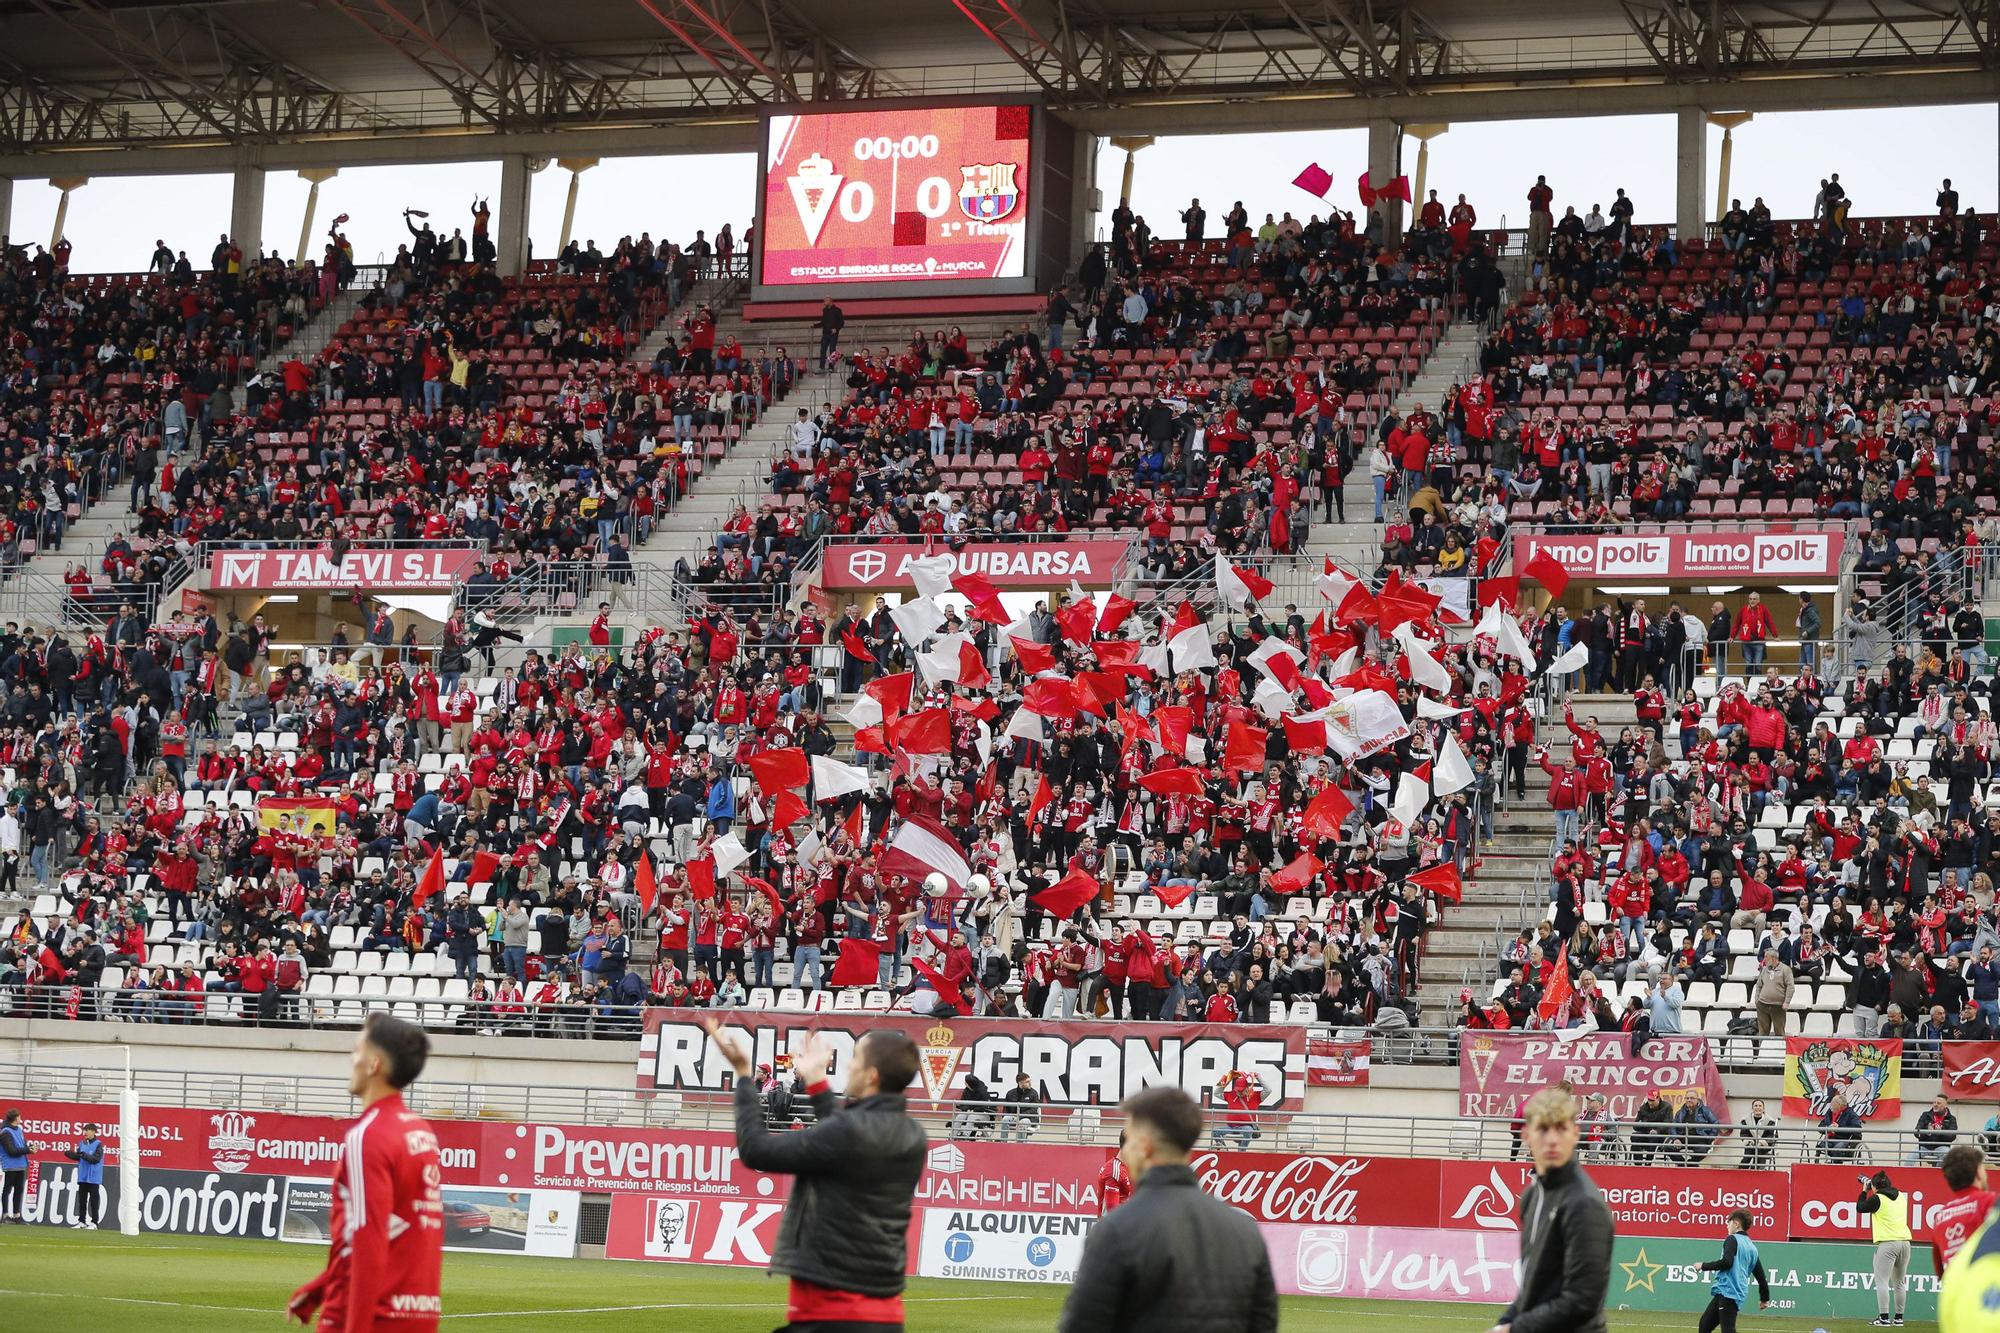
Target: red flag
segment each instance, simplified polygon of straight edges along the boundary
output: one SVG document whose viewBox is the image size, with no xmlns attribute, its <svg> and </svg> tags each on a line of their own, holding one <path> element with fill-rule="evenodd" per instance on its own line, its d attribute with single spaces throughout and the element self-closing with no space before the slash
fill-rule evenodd
<svg viewBox="0 0 2000 1333">
<path fill-rule="evenodd" d="M 780 791 L 774 801 L 770 814 L 770 824 L 773 830 L 786 830 L 799 822 L 810 817 L 810 811 L 803 799 L 791 790 Z"/>
<path fill-rule="evenodd" d="M 1108 716 L 1107 710 L 1121 701 L 1125 694 L 1125 681 L 1122 676 L 1106 672 L 1087 672 L 1080 672 L 1075 679 L 1077 705 L 1080 710 L 1094 713 L 1100 716 Z"/>
<path fill-rule="evenodd" d="M 945 976 L 927 963 L 912 956 L 909 961 L 914 973 L 928 982 L 943 1004 L 947 1005 L 959 1016 L 966 1016 L 969 1012 L 969 1007 L 964 1000 L 962 983 L 957 986 L 952 985 Z"/>
<path fill-rule="evenodd" d="M 1390 634 L 1399 624 L 1430 618 L 1442 600 L 1440 596 L 1417 584 L 1403 582 L 1398 572 L 1392 570 L 1376 599 L 1379 612 L 1377 624 L 1382 634 Z"/>
<path fill-rule="evenodd" d="M 1326 839 L 1336 838 L 1354 807 L 1351 801 L 1340 788 L 1329 784 L 1308 805 L 1303 816 L 1302 831 Z"/>
<path fill-rule="evenodd" d="M 1041 677 L 1031 682 L 1024 693 L 1022 706 L 1029 711 L 1045 717 L 1069 720 L 1074 719 L 1079 708 L 1075 681 L 1058 677 Z"/>
<path fill-rule="evenodd" d="M 1326 746 L 1327 732 L 1324 720 L 1301 721 L 1288 716 L 1282 719 L 1288 748 L 1296 753 L 1305 754 L 1323 752 Z"/>
<path fill-rule="evenodd" d="M 1377 192 L 1378 197 L 1394 197 L 1406 203 L 1413 202 L 1411 183 L 1407 175 L 1399 175 Z"/>
<path fill-rule="evenodd" d="M 858 848 L 862 845 L 867 817 L 865 804 L 858 801 L 844 822 L 845 831 L 851 844 Z"/>
<path fill-rule="evenodd" d="M 908 709 L 915 678 L 915 672 L 907 671 L 878 677 L 862 687 L 864 693 L 878 702 L 882 709 L 886 720 L 892 720 Z"/>
<path fill-rule="evenodd" d="M 1146 790 L 1157 795 L 1179 794 L 1195 797 L 1202 795 L 1205 785 L 1201 771 L 1192 767 L 1174 767 L 1145 774 L 1139 780 L 1139 785 Z"/>
<path fill-rule="evenodd" d="M 1485 573 L 1499 550 L 1500 544 L 1497 539 L 1483 535 L 1476 540 L 1474 550 L 1474 572 L 1481 575 Z"/>
<path fill-rule="evenodd" d="M 838 988 L 855 986 L 874 987 L 879 979 L 878 959 L 887 944 L 865 938 L 849 937 L 840 940 L 840 950 L 828 980 L 829 987 Z"/>
<path fill-rule="evenodd" d="M 1151 669 L 1137 663 L 1136 659 L 1141 647 L 1136 641 L 1112 639 L 1098 639 L 1091 644 L 1091 649 L 1101 669 L 1107 671 L 1115 671 L 1123 675 L 1151 676 Z"/>
<path fill-rule="evenodd" d="M 911 755 L 948 754 L 951 749 L 951 727 L 949 709 L 931 708 L 888 722 L 886 728 L 887 738 L 894 749 Z"/>
<path fill-rule="evenodd" d="M 790 745 L 748 757 L 746 762 L 759 788 L 767 792 L 776 792 L 805 786 L 810 779 L 809 758 L 802 749 Z"/>
<path fill-rule="evenodd" d="M 996 625 L 1007 625 L 1012 619 L 1005 610 L 990 579 L 980 573 L 956 575 L 952 583 L 954 589 L 967 597 L 972 614 L 977 618 Z"/>
<path fill-rule="evenodd" d="M 445 879 L 442 848 L 435 848 L 431 853 L 413 895 L 412 907 L 419 907 L 430 898 L 442 892 L 445 887 Z"/>
<path fill-rule="evenodd" d="M 1520 581 L 1520 575 L 1492 576 L 1482 578 L 1476 583 L 1477 604 L 1482 608 L 1496 603 L 1511 611 L 1518 605 Z"/>
<path fill-rule="evenodd" d="M 1307 192 L 1323 199 L 1333 183 L 1333 178 L 1315 162 L 1311 162 L 1299 172 L 1292 183 Z"/>
<path fill-rule="evenodd" d="M 1035 825 L 1040 814 L 1054 800 L 1054 792 L 1045 773 L 1039 776 L 1038 785 L 1031 798 L 1027 813 L 1027 823 L 1031 828 Z"/>
<path fill-rule="evenodd" d="M 1261 772 L 1265 766 L 1268 738 L 1268 731 L 1245 723 L 1234 723 L 1228 728 L 1223 765 L 1225 772 L 1238 771 Z"/>
<path fill-rule="evenodd" d="M 1373 622 L 1380 613 L 1376 599 L 1364 584 L 1358 582 L 1347 590 L 1333 614 L 1334 623 L 1346 625 Z"/>
<path fill-rule="evenodd" d="M 1434 892 L 1440 898 L 1455 903 L 1462 902 L 1462 881 L 1455 863 L 1448 861 L 1443 861 L 1407 877 L 1406 882 Z"/>
<path fill-rule="evenodd" d="M 1377 194 L 1370 181 L 1370 175 L 1365 169 L 1359 177 L 1358 186 L 1358 195 L 1363 208 L 1372 207 L 1377 198 Z"/>
<path fill-rule="evenodd" d="M 642 913 L 650 913 L 654 906 L 657 895 L 657 884 L 654 870 L 649 854 L 642 850 L 634 875 L 634 890 L 642 905 Z"/>
<path fill-rule="evenodd" d="M 482 849 L 474 854 L 468 876 L 468 882 L 473 884 L 490 883 L 500 866 L 500 858 L 492 852 Z"/>
<path fill-rule="evenodd" d="M 686 868 L 691 896 L 698 902 L 711 902 L 716 897 L 715 861 L 711 855 L 687 862 Z"/>
<path fill-rule="evenodd" d="M 1301 676 L 1295 659 L 1289 653 L 1279 653 L 1266 660 L 1265 666 L 1272 678 L 1288 692 L 1297 690 L 1301 683 Z"/>
<path fill-rule="evenodd" d="M 1055 613 L 1054 617 L 1066 640 L 1079 645 L 1088 645 L 1097 617 L 1097 610 L 1088 598 L 1071 601 Z"/>
<path fill-rule="evenodd" d="M 1059 881 L 1031 897 L 1031 901 L 1043 910 L 1065 921 L 1099 894 L 1101 886 L 1093 874 L 1078 868 Z"/>
<path fill-rule="evenodd" d="M 1545 1021 L 1553 1019 L 1567 1007 L 1575 991 L 1567 967 L 1567 947 L 1565 943 L 1561 948 L 1553 966 L 1553 971 L 1538 1008 L 1538 1015 Z"/>
<path fill-rule="evenodd" d="M 757 892 L 762 894 L 770 901 L 775 917 L 781 919 L 784 914 L 784 905 L 778 890 L 770 881 L 757 877 L 745 875 L 743 878 L 746 885 Z"/>
<path fill-rule="evenodd" d="M 1159 726 L 1160 743 L 1169 753 L 1185 756 L 1188 748 L 1187 744 L 1192 724 L 1192 713 L 1190 707 L 1183 705 L 1169 705 L 1155 710 L 1152 716 Z"/>
<path fill-rule="evenodd" d="M 1109 635 L 1115 632 L 1136 608 L 1135 601 L 1113 593 L 1109 595 L 1097 621 L 1096 633 L 1101 636 Z"/>
<path fill-rule="evenodd" d="M 1009 635 L 1009 642 L 1023 671 L 1034 674 L 1055 669 L 1057 656 L 1052 648 L 1036 641 Z"/>
<path fill-rule="evenodd" d="M 1291 894 L 1304 890 L 1324 868 L 1324 863 L 1309 853 L 1302 853 L 1286 866 L 1272 875 L 1270 882 L 1272 888 L 1283 894 Z"/>
<path fill-rule="evenodd" d="M 960 663 L 957 683 L 961 689 L 980 690 L 990 683 L 991 675 L 979 650 L 970 641 L 962 641 L 960 645 Z"/>
<path fill-rule="evenodd" d="M 1165 907 L 1170 909 L 1179 907 L 1183 903 L 1195 892 L 1195 882 L 1182 880 L 1177 882 L 1164 882 L 1154 888 L 1153 893 Z"/>
<path fill-rule="evenodd" d="M 857 753 L 870 753 L 889 754 L 890 750 L 883 725 L 877 724 L 856 729 L 852 743 Z"/>
<path fill-rule="evenodd" d="M 1538 549 L 1522 568 L 1521 573 L 1539 582 L 1552 598 L 1561 598 L 1569 582 L 1569 573 L 1563 564 L 1544 549 Z"/>
<path fill-rule="evenodd" d="M 1203 618 L 1196 613 L 1191 601 L 1183 599 L 1178 608 L 1172 625 L 1163 637 L 1169 639 L 1203 622 Z"/>
<path fill-rule="evenodd" d="M 855 626 L 851 626 L 842 633 L 841 643 L 848 654 L 864 662 L 875 663 L 875 658 Z"/>
</svg>

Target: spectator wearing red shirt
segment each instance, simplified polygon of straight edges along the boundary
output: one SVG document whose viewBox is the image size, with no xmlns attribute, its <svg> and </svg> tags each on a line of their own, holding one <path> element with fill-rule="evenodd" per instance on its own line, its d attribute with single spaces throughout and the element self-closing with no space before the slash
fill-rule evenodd
<svg viewBox="0 0 2000 1333">
<path fill-rule="evenodd" d="M 1773 623 L 1769 610 L 1762 603 L 1760 594 L 1753 591 L 1738 615 L 1733 636 L 1742 646 L 1746 668 L 1752 676 L 1762 671 L 1766 654 L 1766 642 L 1773 634 Z"/>
</svg>

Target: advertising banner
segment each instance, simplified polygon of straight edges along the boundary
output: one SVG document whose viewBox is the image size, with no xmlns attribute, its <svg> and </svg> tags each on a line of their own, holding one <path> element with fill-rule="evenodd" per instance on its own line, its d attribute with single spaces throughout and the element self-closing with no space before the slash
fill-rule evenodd
<svg viewBox="0 0 2000 1333">
<path fill-rule="evenodd" d="M 1948 1041 L 1940 1043 L 1943 1059 L 1943 1091 L 1950 1100 L 2000 1101 L 2000 1041 Z"/>
<path fill-rule="evenodd" d="M 916 587 L 909 568 L 913 560 L 939 555 L 951 557 L 954 576 L 980 574 L 1001 588 L 1066 586 L 1072 579 L 1085 589 L 1112 587 L 1121 572 L 1129 544 L 1123 541 L 1078 539 L 1029 543 L 969 543 L 953 546 L 828 544 L 819 583 L 827 590 L 905 591 Z"/>
<path fill-rule="evenodd" d="M 611 1202 L 605 1246 L 606 1258 L 694 1262 L 761 1268 L 769 1264 L 784 1207 L 781 1202 L 719 1199 L 678 1191 L 667 1194 L 618 1194 Z"/>
<path fill-rule="evenodd" d="M 918 1276 L 1067 1285 L 1074 1282 L 1089 1231 L 1099 1219 L 1085 1215 L 929 1208 L 923 1211 L 916 1265 Z"/>
<path fill-rule="evenodd" d="M 1646 581 L 1681 578 L 1829 578 L 1838 575 L 1844 538 L 1840 533 L 1804 532 L 1734 533 L 1697 532 L 1667 535 L 1577 534 L 1522 533 L 1516 538 L 1514 564 L 1517 573 L 1542 552 L 1559 561 L 1574 578 L 1597 582 Z"/>
<path fill-rule="evenodd" d="M 1308 1036 L 1307 1079 L 1309 1086 L 1321 1087 L 1342 1086 L 1367 1086 L 1369 1082 L 1369 1061 L 1371 1046 L 1369 1040 L 1341 1041 Z"/>
<path fill-rule="evenodd" d="M 451 591 L 466 579 L 483 557 L 478 550 L 470 548 L 349 549 L 336 561 L 327 549 L 241 550 L 215 552 L 210 562 L 211 588 L 215 591 L 256 590 L 358 590 Z"/>
<path fill-rule="evenodd" d="M 1785 1172 L 1725 1171 L 1669 1166 L 1619 1166 L 1590 1162 L 1586 1168 L 1610 1207 L 1618 1233 L 1681 1237 L 1719 1237 L 1729 1213 L 1739 1208 L 1752 1211 L 1756 1236 L 1781 1235 L 1790 1218 L 1790 1181 Z M 1530 1164 L 1445 1161 L 1442 1165 L 1442 1227 L 1510 1232 L 1518 1229 L 1518 1202 L 1533 1174 Z"/>
<path fill-rule="evenodd" d="M 1025 274 L 1031 182 L 1031 108 L 1024 106 L 878 108 L 865 112 L 771 116 L 766 123 L 763 191 L 757 226 L 761 283 L 770 286 L 1022 278 Z"/>
<path fill-rule="evenodd" d="M 282 1233 L 287 1196 L 286 1181 L 280 1177 L 146 1168 L 140 1172 L 140 1228 L 146 1232 L 278 1240 Z M 24 1200 L 23 1218 L 31 1224 L 67 1227 L 84 1219 L 73 1164 L 37 1163 Z M 116 1167 L 106 1166 L 98 1225 L 109 1232 L 118 1230 L 121 1184 Z"/>
<path fill-rule="evenodd" d="M 1567 1079 L 1579 1094 L 1604 1093 L 1612 1118 L 1628 1123 L 1653 1090 L 1658 1089 L 1676 1109 L 1699 1092 L 1712 1108 L 1726 1108 L 1727 1100 L 1710 1041 L 1700 1036 L 1650 1038 L 1640 1056 L 1633 1056 L 1629 1037 L 1622 1033 L 1595 1033 L 1571 1037 L 1546 1033 L 1471 1031 L 1462 1033 L 1459 1065 L 1461 1114 L 1468 1117 L 1513 1118 L 1529 1098 L 1544 1088 Z"/>
<path fill-rule="evenodd" d="M 27 1223 L 57 1227 L 70 1227 L 86 1219 L 77 1185 L 75 1164 L 37 1163 L 31 1161 L 29 1175 L 24 1190 L 22 1216 Z M 102 1201 L 99 1213 L 100 1227 L 115 1231 L 119 1226 L 117 1209 L 119 1196 L 118 1171 L 108 1163 L 102 1183 Z"/>
<path fill-rule="evenodd" d="M 1819 1320 L 1871 1320 L 1878 1314 L 1873 1289 L 1871 1246 L 1772 1242 L 1752 1232 L 1770 1283 L 1774 1314 Z M 1720 1257 L 1721 1237 L 1703 1241 L 1620 1236 L 1615 1239 L 1607 1304 L 1614 1309 L 1694 1313 L 1706 1309 L 1711 1296 L 1710 1276 L 1698 1266 Z M 1938 1283 L 1928 1246 L 1912 1246 L 1906 1315 L 1912 1325 L 1936 1319 Z M 1757 1292 L 1752 1284 L 1751 1297 L 1753 1310 Z"/>
<path fill-rule="evenodd" d="M 1232 1152 L 1198 1149 L 1189 1161 L 1203 1190 L 1265 1222 L 1433 1228 L 1438 1224 L 1443 1162 L 1429 1159 Z"/>
<path fill-rule="evenodd" d="M 1787 1117 L 1816 1119 L 1826 1113 L 1832 1100 L 1838 1096 L 1862 1120 L 1878 1119 L 1893 1122 L 1900 1117 L 1900 1069 L 1903 1044 L 1901 1040 L 1852 1037 L 1792 1037 L 1786 1039 L 1783 1112 Z"/>
<path fill-rule="evenodd" d="M 796 1014 L 737 1009 L 722 1016 L 731 1030 L 752 1042 L 755 1063 L 771 1063 L 815 1033 L 829 1040 L 837 1051 L 830 1077 L 834 1089 L 844 1088 L 846 1058 L 864 1034 L 887 1026 L 907 1033 L 919 1046 L 919 1081 L 909 1089 L 914 1100 L 955 1101 L 969 1072 L 993 1088 L 1012 1088 L 1017 1074 L 1026 1073 L 1048 1104 L 1114 1106 L 1132 1093 L 1163 1082 L 1178 1085 L 1202 1103 L 1217 1104 L 1214 1092 L 1225 1073 L 1253 1076 L 1265 1089 L 1265 1109 L 1300 1109 L 1304 1101 L 1306 1052 L 1303 1028 L 1213 1024 L 1042 1023 L 1031 1027 L 1001 1019 L 931 1019 L 908 1015 L 856 1013 Z M 734 1072 L 702 1025 L 715 1011 L 647 1009 L 636 1072 L 640 1091 L 724 1092 L 734 1086 Z"/>
<path fill-rule="evenodd" d="M 1515 1266 L 1519 1256 L 1518 1238 L 1514 1234 L 1356 1226 L 1299 1226 L 1266 1224 L 1262 1226 L 1279 1294 L 1436 1301 L 1456 1301 L 1503 1306 L 1517 1295 Z"/>
<path fill-rule="evenodd" d="M 1876 1163 L 1798 1165 L 1791 1168 L 1792 1196 L 1788 1235 L 1804 1239 L 1872 1241 L 1872 1223 L 1859 1209 L 1860 1178 L 1884 1168 L 1909 1200 L 1910 1227 L 1921 1243 L 1931 1235 L 1933 1208 L 1951 1196 L 1939 1172 L 1931 1168 L 1904 1168 L 1900 1159 Z"/>
</svg>

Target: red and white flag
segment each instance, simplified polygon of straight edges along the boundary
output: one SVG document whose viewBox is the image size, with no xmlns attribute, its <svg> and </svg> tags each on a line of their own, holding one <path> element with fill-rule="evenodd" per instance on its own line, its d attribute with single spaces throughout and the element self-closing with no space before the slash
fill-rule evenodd
<svg viewBox="0 0 2000 1333">
<path fill-rule="evenodd" d="M 1219 556 L 1215 560 L 1215 574 L 1218 593 L 1226 605 L 1239 610 L 1245 609 L 1252 601 L 1260 601 L 1272 592 L 1275 584 L 1250 570 L 1240 570 Z"/>
<path fill-rule="evenodd" d="M 880 863 L 884 872 L 900 874 L 920 884 L 931 873 L 942 874 L 954 893 L 962 893 L 972 873 L 963 851 L 949 832 L 935 820 L 920 814 L 907 815 L 889 843 Z"/>
</svg>

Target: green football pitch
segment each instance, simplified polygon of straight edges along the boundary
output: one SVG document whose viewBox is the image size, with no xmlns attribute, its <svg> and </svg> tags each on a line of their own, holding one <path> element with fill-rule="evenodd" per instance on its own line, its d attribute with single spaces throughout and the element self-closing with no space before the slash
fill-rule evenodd
<svg viewBox="0 0 2000 1333">
<path fill-rule="evenodd" d="M 283 1328 L 282 1305 L 292 1289 L 315 1273 L 324 1256 L 314 1247 L 267 1242 L 72 1232 L 10 1226 L 0 1231 L 0 1328 L 9 1333 L 68 1333 L 81 1328 L 144 1328 L 150 1333 L 222 1333 Z M 485 1333 L 526 1333 L 593 1320 L 596 1326 L 698 1333 L 762 1333 L 783 1323 L 783 1280 L 745 1269 L 449 1253 L 445 1258 L 445 1324 Z M 907 1297 L 908 1329 L 1002 1333 L 1044 1333 L 1055 1328 L 1064 1293 L 1022 1285 L 916 1279 Z M 1285 1298 L 1280 1326 L 1305 1333 L 1405 1325 L 1415 1333 L 1482 1333 L 1497 1311 L 1485 1306 Z M 1609 1326 L 1617 1333 L 1662 1333 L 1694 1329 L 1694 1315 L 1613 1313 Z M 1739 1327 L 1805 1333 L 1807 1322 L 1752 1314 Z M 1866 1327 L 1850 1320 L 1826 1326 L 1833 1333 Z"/>
</svg>

